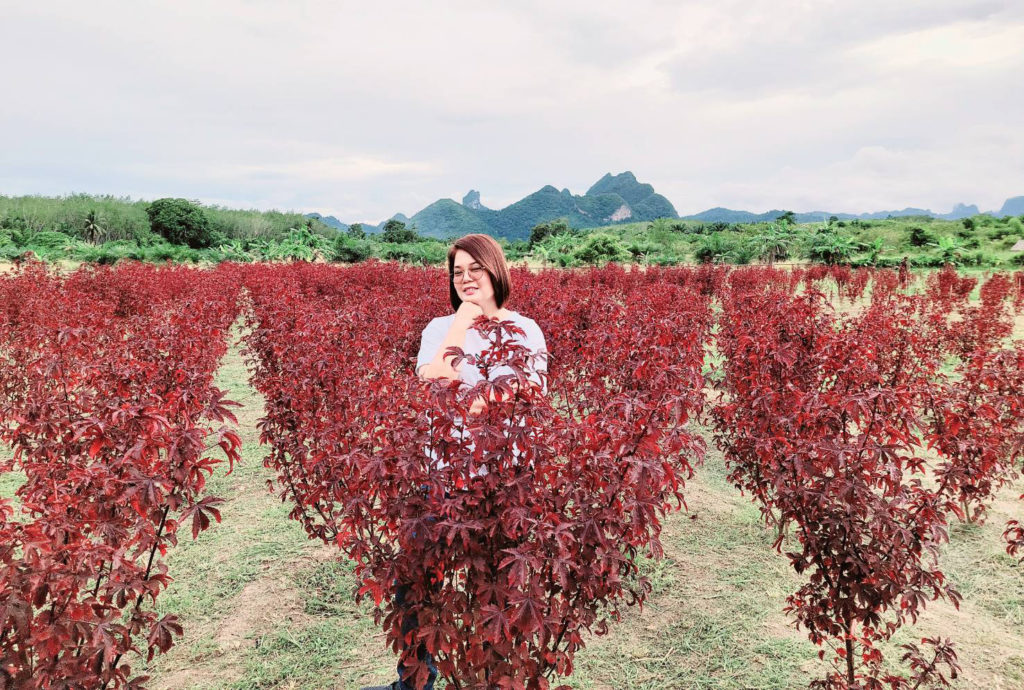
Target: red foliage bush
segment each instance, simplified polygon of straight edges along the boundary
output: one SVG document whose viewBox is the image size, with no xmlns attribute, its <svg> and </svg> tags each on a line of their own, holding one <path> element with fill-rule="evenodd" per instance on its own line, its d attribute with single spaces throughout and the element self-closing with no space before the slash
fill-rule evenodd
<svg viewBox="0 0 1024 690">
<path fill-rule="evenodd" d="M 941 353 L 921 330 L 912 301 L 879 300 L 857 317 L 837 319 L 818 293 L 795 297 L 777 293 L 735 293 L 726 297 L 718 343 L 724 355 L 724 398 L 714 410 L 717 442 L 730 464 L 732 480 L 761 504 L 764 520 L 779 530 L 775 546 L 781 551 L 788 528 L 795 528 L 794 548 L 786 554 L 797 573 L 807 573 L 808 581 L 787 599 L 787 607 L 815 643 L 832 646 L 834 669 L 818 686 L 834 688 L 908 688 L 920 680 L 938 678 L 934 663 L 920 663 L 920 654 L 911 649 L 913 675 L 909 680 L 884 672 L 876 642 L 889 638 L 905 620 L 915 620 L 924 602 L 939 597 L 960 600 L 935 563 L 938 546 L 947 539 L 946 514 L 957 511 L 957 487 L 952 480 L 932 489 L 920 479 L 927 467 L 923 457 L 930 430 L 926 414 L 941 391 Z M 955 657 L 946 643 L 936 644 L 935 657 L 955 670 Z"/>
<path fill-rule="evenodd" d="M 218 517 L 215 498 L 203 495 L 205 478 L 221 460 L 207 454 L 218 446 L 231 464 L 238 458 L 238 437 L 220 422 L 234 420 L 223 392 L 211 385 L 215 368 L 226 347 L 226 331 L 236 316 L 236 293 L 230 267 L 211 272 L 130 265 L 113 269 L 82 269 L 64 278 L 32 265 L 0 281 L 0 313 L 4 326 L 0 352 L 0 438 L 14 448 L 14 461 L 3 470 L 20 469 L 27 479 L 16 491 L 20 509 L 5 501 L 0 506 L 0 687 L 140 687 L 146 677 L 134 677 L 123 656 L 130 651 L 151 656 L 168 649 L 182 629 L 173 613 L 161 617 L 149 606 L 171 579 L 160 557 L 176 542 L 179 524 L 190 521 L 193 537 Z"/>
<path fill-rule="evenodd" d="M 652 282 L 646 274 L 609 269 L 576 275 L 562 272 L 515 273 L 516 305 L 542 325 L 551 353 L 548 397 L 527 382 L 533 365 L 521 347 L 507 339 L 512 323 L 476 322 L 491 347 L 466 365 L 479 367 L 486 377 L 471 391 L 454 382 L 421 382 L 411 373 L 411 355 L 423 324 L 444 308 L 428 295 L 446 293 L 428 270 L 406 275 L 400 269 L 379 267 L 374 275 L 357 268 L 322 272 L 353 290 L 364 281 L 389 284 L 389 297 L 288 298 L 295 290 L 288 272 L 306 273 L 315 269 L 264 269 L 249 281 L 255 305 L 249 345 L 255 382 L 269 401 L 263 434 L 272 448 L 267 463 L 278 471 L 283 499 L 295 501 L 294 515 L 312 536 L 337 544 L 355 562 L 361 595 L 371 595 L 389 640 L 421 682 L 427 669 L 414 658 L 417 645 L 424 645 L 453 687 L 547 688 L 551 674 L 568 675 L 585 631 L 603 632 L 623 602 L 643 602 L 649 586 L 638 574 L 636 559 L 644 550 L 659 555 L 660 516 L 682 500 L 682 488 L 704 446 L 686 425 L 701 408 L 703 350 L 710 321 L 707 299 L 671 284 Z M 481 394 L 495 399 L 482 416 L 471 417 L 468 403 Z M 405 608 L 396 611 L 392 598 L 399 582 L 409 585 Z M 486 371 L 506 365 L 512 373 L 488 382 Z M 415 631 L 402 636 L 404 616 L 416 617 Z M 398 305 L 407 318 L 393 318 L 389 305 Z"/>
</svg>

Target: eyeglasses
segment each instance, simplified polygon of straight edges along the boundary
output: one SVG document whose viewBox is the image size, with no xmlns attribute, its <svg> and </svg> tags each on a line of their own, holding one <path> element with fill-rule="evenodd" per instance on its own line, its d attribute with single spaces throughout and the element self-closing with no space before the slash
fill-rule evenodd
<svg viewBox="0 0 1024 690">
<path fill-rule="evenodd" d="M 460 282 L 463 280 L 464 276 L 468 274 L 469 278 L 473 280 L 479 279 L 486 270 L 482 267 L 478 265 L 476 266 L 471 266 L 465 273 L 460 269 L 455 269 L 452 274 L 453 281 Z"/>
</svg>

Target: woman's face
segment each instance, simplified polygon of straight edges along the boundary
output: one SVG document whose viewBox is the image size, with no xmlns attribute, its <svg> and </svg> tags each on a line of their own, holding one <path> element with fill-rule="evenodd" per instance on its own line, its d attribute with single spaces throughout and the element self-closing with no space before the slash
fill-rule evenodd
<svg viewBox="0 0 1024 690">
<path fill-rule="evenodd" d="M 453 271 L 453 280 L 456 291 L 461 300 L 479 305 L 482 309 L 487 304 L 494 305 L 494 292 L 490 277 L 485 268 L 465 250 L 460 249 L 454 254 Z"/>
</svg>

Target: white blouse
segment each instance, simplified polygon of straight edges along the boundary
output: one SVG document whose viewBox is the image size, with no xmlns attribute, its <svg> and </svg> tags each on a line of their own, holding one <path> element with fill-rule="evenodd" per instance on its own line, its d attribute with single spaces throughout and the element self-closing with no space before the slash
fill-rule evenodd
<svg viewBox="0 0 1024 690">
<path fill-rule="evenodd" d="M 508 320 L 512 321 L 524 331 L 526 337 L 514 336 L 514 340 L 526 347 L 537 356 L 534 361 L 534 367 L 537 371 L 547 372 L 547 352 L 545 339 L 541 330 L 535 321 L 511 310 Z M 417 357 L 416 370 L 432 361 L 436 355 L 455 318 L 455 314 L 433 319 L 422 332 L 420 349 Z M 489 345 L 476 330 L 471 328 L 467 330 L 463 351 L 468 355 L 478 356 Z M 479 370 L 463 361 L 459 375 L 460 380 L 471 386 L 475 385 L 483 378 Z M 498 376 L 511 374 L 512 370 L 507 365 L 492 369 L 489 379 L 494 381 Z M 539 375 L 531 374 L 531 378 L 546 391 L 546 384 Z"/>
<path fill-rule="evenodd" d="M 517 335 L 513 336 L 514 340 L 528 348 L 535 356 L 533 363 L 534 372 L 530 372 L 530 378 L 542 387 L 543 392 L 547 393 L 546 376 L 542 377 L 537 372 L 547 372 L 547 364 L 548 354 L 543 333 L 535 321 L 511 310 L 508 320 L 512 321 L 524 331 L 525 337 Z M 433 319 L 422 332 L 420 349 L 417 357 L 416 370 L 432 361 L 440 348 L 455 318 L 455 314 Z M 463 350 L 466 355 L 478 356 L 489 345 L 474 328 L 467 329 Z M 459 371 L 459 379 L 471 387 L 483 379 L 478 368 L 464 361 Z M 498 376 L 513 374 L 509 366 L 499 366 L 489 371 L 489 380 L 495 380 Z M 446 465 L 439 459 L 432 448 L 424 447 L 425 454 L 434 461 L 438 470 Z M 468 433 L 464 428 L 463 419 L 455 419 L 456 426 L 463 437 Z M 487 467 L 482 467 L 472 474 L 479 476 L 487 473 Z M 470 440 L 465 450 L 472 452 L 474 445 Z M 520 455 L 518 449 L 513 449 L 513 455 L 517 460 Z"/>
</svg>

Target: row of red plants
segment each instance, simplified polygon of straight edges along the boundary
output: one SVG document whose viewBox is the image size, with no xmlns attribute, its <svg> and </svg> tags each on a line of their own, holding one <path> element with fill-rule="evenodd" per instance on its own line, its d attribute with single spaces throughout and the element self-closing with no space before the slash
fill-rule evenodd
<svg viewBox="0 0 1024 690">
<path fill-rule="evenodd" d="M 703 444 L 687 424 L 703 408 L 701 365 L 711 323 L 708 297 L 671 283 L 612 269 L 581 274 L 515 271 L 515 308 L 538 321 L 552 353 L 546 378 L 550 396 L 528 382 L 539 377 L 535 362 L 513 339 L 515 324 L 480 321 L 475 325 L 490 347 L 465 365 L 509 372 L 466 392 L 455 382 L 419 382 L 412 368 L 420 331 L 431 318 L 447 312 L 445 273 L 370 264 L 342 271 L 322 266 L 264 267 L 246 275 L 254 306 L 247 341 L 255 385 L 268 399 L 262 437 L 272 448 L 266 464 L 276 470 L 281 494 L 312 536 L 337 545 L 355 563 L 360 595 L 372 597 L 377 618 L 416 682 L 424 681 L 427 669 L 414 653 L 421 644 L 434 658 L 441 675 L 455 688 L 547 688 L 553 676 L 571 674 L 574 654 L 584 645 L 586 631 L 602 633 L 624 603 L 643 602 L 650 586 L 638 571 L 640 553 L 660 554 L 660 519 L 682 500 L 683 483 L 703 454 Z M 472 416 L 469 404 L 478 394 L 493 399 L 483 414 Z M 394 598 L 398 584 L 407 585 L 404 608 L 395 610 Z M 404 616 L 414 616 L 419 624 L 409 632 Z"/>
<path fill-rule="evenodd" d="M 171 578 L 162 559 L 183 525 L 194 537 L 219 516 L 216 498 L 205 494 L 206 479 L 218 463 L 238 460 L 239 439 L 224 423 L 235 421 L 223 392 L 213 385 L 213 375 L 227 346 L 227 332 L 238 312 L 238 273 L 231 266 L 212 271 L 139 265 L 84 269 L 62 276 L 33 263 L 0 280 L 0 438 L 14 453 L 0 471 L 20 471 L 25 476 L 12 501 L 0 498 L 0 688 L 80 688 L 141 687 L 146 678 L 133 673 L 129 660 L 136 655 L 149 659 L 171 647 L 182 628 L 175 614 L 158 615 L 154 603 Z"/>
<path fill-rule="evenodd" d="M 981 286 L 979 305 L 967 301 L 977 282 L 947 269 L 929 276 L 921 293 L 912 296 L 877 286 L 865 308 L 840 316 L 823 294 L 813 289 L 796 295 L 779 282 L 754 285 L 735 282 L 724 295 L 717 344 L 722 355 L 720 400 L 713 410 L 716 440 L 731 468 L 730 478 L 760 505 L 765 522 L 777 530 L 775 546 L 808 581 L 787 599 L 787 609 L 814 643 L 832 648 L 832 670 L 815 686 L 831 688 L 912 688 L 945 684 L 959 669 L 950 641 L 936 638 L 923 640 L 930 652 L 908 644 L 903 660 L 911 666 L 909 675 L 894 673 L 885 666 L 877 643 L 889 639 L 904 622 L 916 620 L 926 602 L 940 597 L 960 601 L 936 561 L 951 520 L 979 520 L 997 489 L 1016 476 L 1014 465 L 1024 448 L 1024 343 L 1005 345 L 1012 328 L 1011 277 L 996 274 Z M 1022 526 L 1014 521 L 1005 530 L 1011 554 L 1021 550 Z"/>
</svg>

